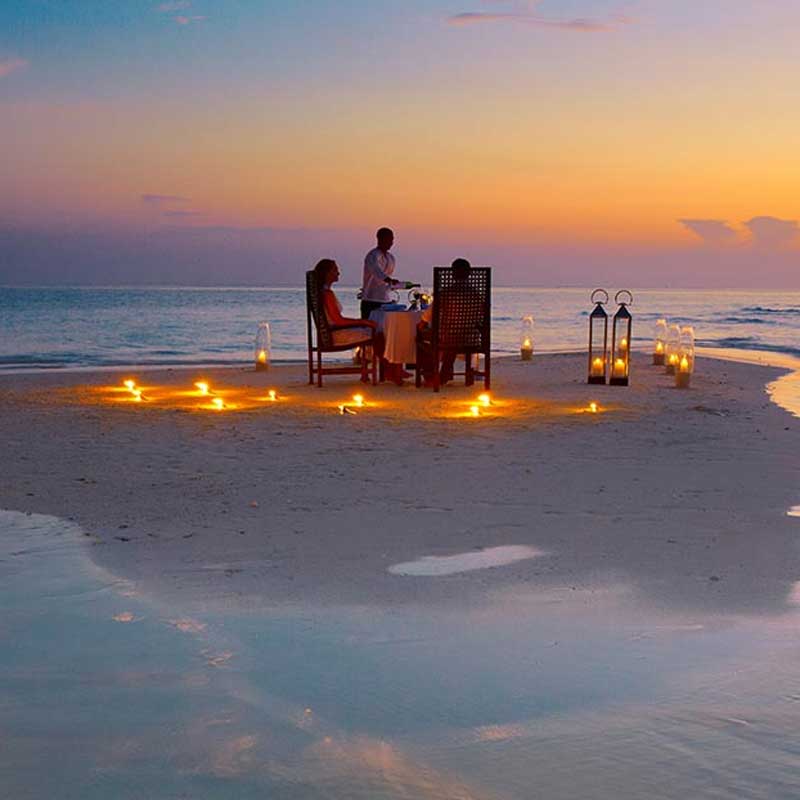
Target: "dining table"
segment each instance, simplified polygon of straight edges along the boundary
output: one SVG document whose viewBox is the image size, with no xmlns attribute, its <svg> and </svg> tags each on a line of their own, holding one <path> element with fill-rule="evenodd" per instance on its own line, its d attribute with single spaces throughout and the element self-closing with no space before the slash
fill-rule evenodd
<svg viewBox="0 0 800 800">
<path fill-rule="evenodd" d="M 376 322 L 379 330 L 383 331 L 385 340 L 384 356 L 387 361 L 394 364 L 416 364 L 416 344 L 417 324 L 422 319 L 423 311 L 403 309 L 377 309 L 370 314 L 370 320 Z"/>
</svg>

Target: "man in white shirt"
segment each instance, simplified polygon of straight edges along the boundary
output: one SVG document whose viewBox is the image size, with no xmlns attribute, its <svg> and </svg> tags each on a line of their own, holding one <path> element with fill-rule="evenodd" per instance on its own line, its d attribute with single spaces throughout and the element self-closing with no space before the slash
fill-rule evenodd
<svg viewBox="0 0 800 800">
<path fill-rule="evenodd" d="M 361 297 L 361 318 L 368 319 L 371 312 L 379 308 L 384 304 L 392 300 L 391 289 L 401 283 L 392 277 L 395 269 L 395 257 L 389 252 L 394 242 L 394 235 L 391 229 L 383 227 L 376 232 L 377 246 L 365 256 Z"/>
</svg>

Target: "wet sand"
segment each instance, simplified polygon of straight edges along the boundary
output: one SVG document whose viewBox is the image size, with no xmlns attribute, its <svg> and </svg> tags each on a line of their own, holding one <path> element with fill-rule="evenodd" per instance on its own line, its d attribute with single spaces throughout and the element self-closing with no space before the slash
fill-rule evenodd
<svg viewBox="0 0 800 800">
<path fill-rule="evenodd" d="M 0 376 L 0 508 L 54 515 L 76 521 L 86 532 L 93 560 L 147 593 L 186 608 L 241 610 L 300 603 L 360 605 L 431 604 L 482 605 L 493 592 L 528 589 L 590 592 L 624 582 L 638 602 L 654 609 L 739 614 L 780 613 L 791 606 L 792 587 L 800 575 L 796 520 L 786 514 L 799 501 L 800 421 L 770 401 L 764 387 L 784 373 L 780 369 L 700 358 L 691 390 L 675 390 L 669 377 L 637 355 L 630 388 L 586 386 L 583 355 L 552 355 L 524 364 L 512 359 L 496 361 L 493 407 L 476 420 L 468 412 L 479 391 L 449 386 L 440 396 L 408 386 L 361 387 L 349 377 L 331 378 L 323 390 L 306 386 L 303 367 L 283 367 L 261 374 L 240 370 L 57 374 Z M 388 568 L 430 556 L 449 556 L 503 546 L 531 547 L 542 555 L 501 566 L 434 577 L 390 573 Z M 192 383 L 201 378 L 222 389 L 228 408 L 217 412 L 193 392 Z M 124 376 L 137 378 L 150 400 L 136 404 L 117 388 Z M 361 389 L 369 404 L 355 415 L 339 415 L 337 407 Z M 269 388 L 278 390 L 279 402 L 265 400 Z M 586 412 L 590 401 L 599 402 L 600 414 Z"/>
</svg>

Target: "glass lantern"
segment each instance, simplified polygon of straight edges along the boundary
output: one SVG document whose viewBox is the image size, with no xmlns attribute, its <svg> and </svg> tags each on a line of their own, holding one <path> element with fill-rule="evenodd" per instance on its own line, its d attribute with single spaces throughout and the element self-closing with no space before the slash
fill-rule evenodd
<svg viewBox="0 0 800 800">
<path fill-rule="evenodd" d="M 633 304 L 633 295 L 627 290 L 620 290 L 615 296 L 615 300 L 618 304 L 618 308 L 613 318 L 612 333 L 611 362 L 611 375 L 609 381 L 609 385 L 624 386 L 629 385 L 632 318 L 627 306 Z"/>
<path fill-rule="evenodd" d="M 690 326 L 684 326 L 680 332 L 680 339 L 678 353 L 678 363 L 675 374 L 676 380 L 676 386 L 679 388 L 688 388 L 690 384 L 692 375 L 694 370 L 695 354 L 695 342 L 694 329 Z"/>
<path fill-rule="evenodd" d="M 591 296 L 591 301 L 596 305 L 589 316 L 588 380 L 588 384 L 606 384 L 606 379 L 608 336 L 608 316 L 603 307 L 609 300 L 609 294 L 604 289 L 596 289 Z"/>
<path fill-rule="evenodd" d="M 258 325 L 255 343 L 255 367 L 256 371 L 268 370 L 269 366 L 271 354 L 271 336 L 270 327 L 268 322 L 262 322 Z"/>
<path fill-rule="evenodd" d="M 680 328 L 677 324 L 673 324 L 668 327 L 667 339 L 665 346 L 665 370 L 667 374 L 675 374 L 679 361 L 680 337 L 681 333 Z"/>
<path fill-rule="evenodd" d="M 533 334 L 534 318 L 529 314 L 522 318 L 520 332 L 520 348 L 521 360 L 526 361 L 532 360 L 533 354 L 533 348 L 534 338 Z"/>
<path fill-rule="evenodd" d="M 666 344 L 668 332 L 667 324 L 666 320 L 662 318 L 657 320 L 654 331 L 653 361 L 653 365 L 662 366 L 665 364 L 665 360 Z"/>
</svg>

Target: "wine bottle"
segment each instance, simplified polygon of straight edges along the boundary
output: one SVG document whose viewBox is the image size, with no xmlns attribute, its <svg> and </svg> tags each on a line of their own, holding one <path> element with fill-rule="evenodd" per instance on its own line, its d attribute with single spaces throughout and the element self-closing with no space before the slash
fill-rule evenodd
<svg viewBox="0 0 800 800">
<path fill-rule="evenodd" d="M 407 281 L 403 283 L 403 289 L 405 290 L 409 290 L 415 288 L 420 288 L 422 284 L 408 281 Z"/>
</svg>

